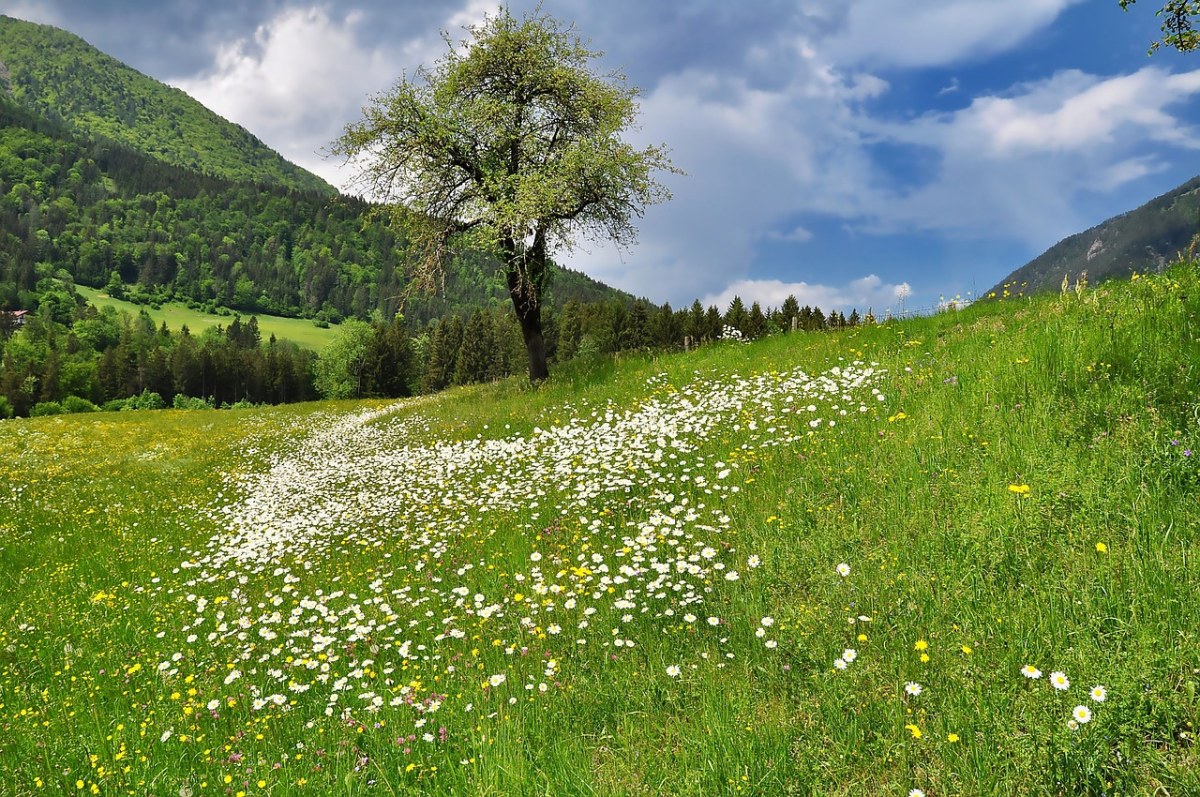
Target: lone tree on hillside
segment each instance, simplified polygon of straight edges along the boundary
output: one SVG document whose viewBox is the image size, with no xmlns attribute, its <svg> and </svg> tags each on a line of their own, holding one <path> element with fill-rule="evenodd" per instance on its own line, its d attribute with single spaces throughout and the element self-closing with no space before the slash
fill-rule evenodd
<svg viewBox="0 0 1200 797">
<path fill-rule="evenodd" d="M 635 240 L 633 221 L 647 206 L 671 198 L 655 173 L 675 171 L 664 147 L 635 148 L 620 137 L 636 123 L 636 93 L 619 73 L 598 74 L 591 63 L 602 54 L 591 50 L 571 28 L 540 12 L 517 20 L 503 8 L 468 31 L 468 38 L 457 46 L 446 36 L 448 53 L 431 68 L 420 67 L 413 80 L 403 76 L 391 91 L 373 98 L 358 122 L 350 124 L 332 147 L 332 153 L 361 162 L 360 183 L 392 204 L 395 221 L 406 229 L 415 258 L 414 283 L 428 290 L 438 286 L 446 256 L 458 245 L 481 247 L 498 255 L 528 353 L 531 381 L 548 377 L 540 311 L 550 251 L 571 245 L 578 235 L 589 235 L 627 245 Z"/>
<path fill-rule="evenodd" d="M 1170 0 L 1155 14 L 1162 19 L 1161 29 L 1163 34 L 1162 39 L 1152 42 L 1150 49 L 1151 54 L 1164 45 L 1174 48 L 1181 52 L 1188 52 L 1200 49 L 1200 33 L 1197 29 L 1197 21 L 1200 16 L 1200 0 Z M 1119 0 L 1120 6 L 1126 10 L 1138 0 Z"/>
</svg>

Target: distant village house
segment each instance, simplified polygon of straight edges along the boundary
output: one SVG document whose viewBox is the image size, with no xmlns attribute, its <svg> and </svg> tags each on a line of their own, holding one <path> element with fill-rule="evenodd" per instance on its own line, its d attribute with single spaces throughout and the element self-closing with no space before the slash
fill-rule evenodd
<svg viewBox="0 0 1200 797">
<path fill-rule="evenodd" d="M 18 328 L 24 325 L 29 312 L 25 310 L 7 311 L 0 310 L 0 321 L 4 322 L 0 326 L 5 326 L 11 328 Z"/>
</svg>

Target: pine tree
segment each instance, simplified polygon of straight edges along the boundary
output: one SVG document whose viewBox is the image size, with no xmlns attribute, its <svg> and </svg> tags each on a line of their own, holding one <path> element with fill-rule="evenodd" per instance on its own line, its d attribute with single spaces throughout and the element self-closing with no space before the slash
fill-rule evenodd
<svg viewBox="0 0 1200 797">
<path fill-rule="evenodd" d="M 422 391 L 428 393 L 436 392 L 450 385 L 457 369 L 458 354 L 463 340 L 463 326 L 461 318 L 455 315 L 438 323 L 431 338 L 428 362 L 421 384 Z"/>
<path fill-rule="evenodd" d="M 458 385 L 487 381 L 495 353 L 494 330 L 486 311 L 476 311 L 465 325 L 459 350 L 456 367 L 453 378 L 453 384 Z"/>
<path fill-rule="evenodd" d="M 797 319 L 800 311 L 798 301 L 794 295 L 789 295 L 784 301 L 780 309 L 779 316 L 779 325 L 782 332 L 791 332 L 793 319 Z"/>
<path fill-rule="evenodd" d="M 725 314 L 724 319 L 725 324 L 734 328 L 741 332 L 746 333 L 749 317 L 742 300 L 739 296 L 735 296 Z"/>
<path fill-rule="evenodd" d="M 767 321 L 759 303 L 756 300 L 752 305 L 747 317 L 745 333 L 749 337 L 753 339 L 759 339 L 765 336 L 767 332 Z"/>
</svg>

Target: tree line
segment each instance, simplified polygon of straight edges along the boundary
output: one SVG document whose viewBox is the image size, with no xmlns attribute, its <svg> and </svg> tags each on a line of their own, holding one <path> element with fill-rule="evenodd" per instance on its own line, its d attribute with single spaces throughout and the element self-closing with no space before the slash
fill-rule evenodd
<svg viewBox="0 0 1200 797">
<path fill-rule="evenodd" d="M 136 315 L 86 304 L 64 275 L 42 277 L 37 311 L 23 316 L 19 327 L 13 314 L 0 312 L 0 418 L 102 409 L 235 406 L 241 404 L 275 404 L 326 398 L 401 397 L 503 378 L 525 371 L 525 350 L 518 320 L 499 303 L 425 323 L 411 323 L 400 315 L 368 322 L 353 319 L 342 324 L 335 340 L 319 356 L 288 341 L 262 338 L 256 317 L 234 316 L 230 323 L 196 333 L 157 326 L 144 309 Z M 861 323 L 858 312 L 825 314 L 790 297 L 777 309 L 763 310 L 757 301 L 748 307 L 736 296 L 724 313 L 697 301 L 687 308 L 656 307 L 645 301 L 567 302 L 560 308 L 548 311 L 545 330 L 549 360 L 554 363 L 631 351 L 674 351 L 719 341 L 731 327 L 747 338 L 801 331 L 833 330 Z"/>
</svg>

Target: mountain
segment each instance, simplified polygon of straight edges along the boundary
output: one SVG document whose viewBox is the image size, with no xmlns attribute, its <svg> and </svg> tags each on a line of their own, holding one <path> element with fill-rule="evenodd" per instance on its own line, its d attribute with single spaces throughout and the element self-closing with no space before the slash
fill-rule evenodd
<svg viewBox="0 0 1200 797">
<path fill-rule="evenodd" d="M 176 299 L 209 310 L 222 307 L 248 312 L 336 321 L 345 316 L 368 317 L 377 312 L 387 319 L 396 312 L 406 291 L 405 243 L 373 213 L 375 207 L 358 199 L 220 178 L 173 166 L 104 139 L 82 139 L 60 124 L 0 97 L 0 309 L 35 308 L 42 281 L 63 273 L 79 284 L 106 287 L 149 303 Z M 415 323 L 507 301 L 494 259 L 478 252 L 464 252 L 447 265 L 444 292 L 437 297 L 413 296 L 403 310 Z M 602 301 L 613 298 L 630 303 L 633 298 L 569 269 L 553 269 L 550 303 Z"/>
<path fill-rule="evenodd" d="M 1065 276 L 1074 282 L 1085 270 L 1089 281 L 1095 283 L 1108 279 L 1126 277 L 1135 272 L 1161 271 L 1179 252 L 1187 250 L 1200 229 L 1200 177 L 1196 177 L 1134 210 L 1109 219 L 1093 228 L 1065 239 L 1009 275 L 988 293 L 999 295 L 1005 291 L 1030 293 L 1059 289 Z"/>
<path fill-rule="evenodd" d="M 244 128 L 226 121 L 183 92 L 152 79 L 101 52 L 77 36 L 56 28 L 0 16 L 0 90 L 31 110 L 86 137 L 97 137 L 116 142 L 172 165 L 231 180 L 274 184 L 299 190 L 330 194 L 335 190 L 322 179 L 284 159 Z"/>
</svg>

